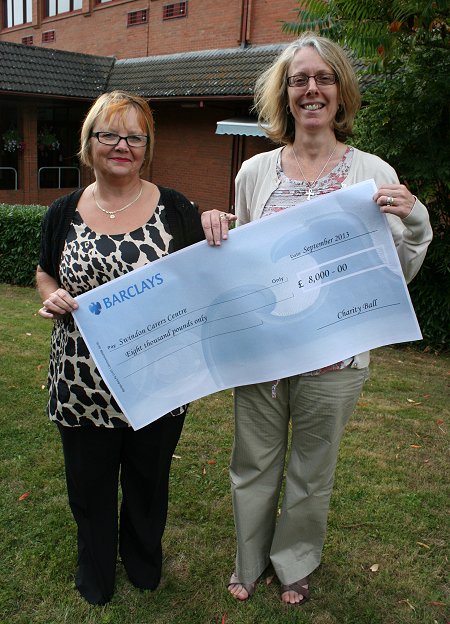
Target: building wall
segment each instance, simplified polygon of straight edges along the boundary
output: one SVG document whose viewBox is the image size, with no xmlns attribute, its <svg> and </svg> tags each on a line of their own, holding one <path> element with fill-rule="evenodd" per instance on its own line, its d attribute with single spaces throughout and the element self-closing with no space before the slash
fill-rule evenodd
<svg viewBox="0 0 450 624">
<path fill-rule="evenodd" d="M 231 116 L 229 108 L 220 108 L 218 104 L 205 102 L 202 107 L 188 108 L 179 103 L 168 106 L 154 108 L 156 128 L 156 144 L 150 178 L 154 183 L 175 188 L 198 205 L 200 211 L 215 209 L 223 211 L 233 210 L 234 198 L 234 179 L 243 159 L 276 147 L 270 140 L 260 137 L 241 137 L 215 134 L 217 121 Z M 239 144 L 239 157 L 233 168 L 233 145 Z"/>
<path fill-rule="evenodd" d="M 292 18 L 296 0 L 229 0 L 225 3 L 214 0 L 188 0 L 188 16 L 162 21 L 163 6 L 169 4 L 171 0 L 115 0 L 102 4 L 96 4 L 96 0 L 82 0 L 82 10 L 50 18 L 42 18 L 45 0 L 33 0 L 33 24 L 0 30 L 0 40 L 21 43 L 23 37 L 33 36 L 33 44 L 62 50 L 123 58 L 132 58 L 208 49 L 232 48 L 243 44 L 260 45 L 291 40 L 292 36 L 283 35 L 280 21 Z M 273 147 L 269 141 L 262 138 L 215 135 L 216 122 L 222 119 L 247 114 L 250 102 L 230 101 L 174 103 L 168 98 L 166 102 L 159 102 L 154 105 L 157 138 L 154 160 L 148 177 L 155 183 L 176 188 L 182 192 L 202 210 L 215 208 L 229 211 L 234 200 L 234 178 L 243 159 Z M 37 154 L 30 147 L 36 144 L 36 112 L 40 100 L 26 95 L 20 107 L 26 150 L 19 158 L 19 191 L 0 190 L 0 202 L 24 204 L 36 203 L 47 204 L 70 189 L 39 189 L 37 183 Z M 127 16 L 130 11 L 148 10 L 149 22 L 127 28 Z M 42 44 L 42 34 L 51 30 L 55 31 L 55 41 Z M 86 170 L 82 171 L 81 185 L 88 184 L 92 178 Z"/>
<path fill-rule="evenodd" d="M 299 7 L 298 0 L 254 0 L 251 13 L 250 40 L 251 44 L 256 45 L 263 45 L 268 43 L 285 42 L 293 41 L 292 33 L 288 35 L 282 32 L 282 22 L 287 21 L 294 21 Z"/>
<path fill-rule="evenodd" d="M 281 21 L 291 19 L 296 0 L 230 0 L 224 3 L 213 0 L 188 0 L 187 16 L 168 20 L 162 20 L 163 8 L 171 0 L 115 0 L 102 4 L 96 4 L 95 0 L 83 0 L 82 10 L 43 19 L 45 0 L 33 0 L 33 23 L 0 30 L 0 39 L 21 44 L 24 37 L 33 37 L 33 45 L 120 58 L 128 58 L 200 50 L 235 47 L 245 43 L 256 45 L 292 40 L 292 36 L 284 35 L 281 30 Z M 127 27 L 127 17 L 129 13 L 146 9 L 148 22 Z M 52 42 L 42 42 L 42 34 L 53 30 L 55 38 Z"/>
<path fill-rule="evenodd" d="M 222 210 L 227 208 L 229 198 L 231 146 L 229 138 L 217 135 L 215 133 L 217 119 L 227 115 L 228 111 L 221 111 L 211 107 L 206 103 L 201 107 L 197 104 L 195 108 L 184 108 L 180 103 L 155 110 L 156 132 L 156 141 L 154 159 L 151 175 L 153 181 L 164 186 L 173 186 L 197 204 L 201 210 L 217 208 Z"/>
<path fill-rule="evenodd" d="M 200 211 L 211 209 L 230 211 L 234 202 L 234 178 L 243 159 L 275 147 L 269 140 L 258 137 L 237 137 L 215 134 L 217 121 L 241 114 L 242 103 L 234 110 L 221 102 L 185 103 L 158 103 L 152 106 L 155 119 L 156 137 L 153 161 L 149 171 L 142 176 L 157 184 L 177 189 L 198 205 Z M 36 147 L 37 124 L 36 117 L 39 100 L 31 98 L 16 101 L 20 114 L 25 150 L 18 157 L 19 190 L 0 190 L 0 203 L 49 205 L 54 199 L 73 190 L 72 188 L 38 188 L 38 159 Z M 93 174 L 87 169 L 81 166 L 81 187 L 93 182 Z M 80 127 L 82 122 L 82 109 L 80 109 Z"/>
</svg>

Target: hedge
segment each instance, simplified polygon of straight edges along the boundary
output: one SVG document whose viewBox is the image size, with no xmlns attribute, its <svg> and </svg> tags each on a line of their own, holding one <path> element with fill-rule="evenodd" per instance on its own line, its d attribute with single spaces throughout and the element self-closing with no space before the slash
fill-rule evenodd
<svg viewBox="0 0 450 624">
<path fill-rule="evenodd" d="M 436 223 L 432 222 L 434 237 L 428 249 L 425 260 L 418 274 L 408 287 L 423 336 L 423 344 L 436 351 L 450 352 L 450 228 L 448 223 Z M 434 216 L 431 212 L 430 216 Z"/>
<path fill-rule="evenodd" d="M 0 282 L 23 286 L 35 286 L 35 273 L 39 257 L 40 228 L 42 217 L 46 210 L 47 206 L 29 205 L 12 205 L 0 204 Z"/>
</svg>

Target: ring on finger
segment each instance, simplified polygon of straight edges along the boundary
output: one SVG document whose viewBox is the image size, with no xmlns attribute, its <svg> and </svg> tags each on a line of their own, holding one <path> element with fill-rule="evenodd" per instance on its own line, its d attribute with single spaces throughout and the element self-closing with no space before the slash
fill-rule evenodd
<svg viewBox="0 0 450 624">
<path fill-rule="evenodd" d="M 228 215 L 225 213 L 221 213 L 219 219 L 222 221 L 228 221 Z"/>
<path fill-rule="evenodd" d="M 395 205 L 394 204 L 394 198 L 391 196 L 387 196 L 386 201 L 386 205 L 391 206 Z"/>
</svg>

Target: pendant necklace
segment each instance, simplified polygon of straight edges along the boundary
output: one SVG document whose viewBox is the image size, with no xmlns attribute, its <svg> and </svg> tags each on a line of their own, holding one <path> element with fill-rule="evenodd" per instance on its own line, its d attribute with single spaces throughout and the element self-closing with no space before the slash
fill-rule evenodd
<svg viewBox="0 0 450 624">
<path fill-rule="evenodd" d="M 122 212 L 138 201 L 142 194 L 143 188 L 143 184 L 141 183 L 140 191 L 136 197 L 130 202 L 123 207 L 117 210 L 113 211 L 109 211 L 103 208 L 98 202 L 95 196 L 95 189 L 97 188 L 97 184 L 95 184 L 92 190 L 92 193 L 94 201 L 99 210 L 108 215 L 110 219 L 115 219 L 115 214 Z"/>
<path fill-rule="evenodd" d="M 323 172 L 327 166 L 336 150 L 337 146 L 337 140 L 327 160 L 317 176 L 314 181 L 308 181 L 302 169 L 298 159 L 293 144 L 292 149 L 297 165 L 304 180 L 308 189 L 307 192 L 307 200 L 310 200 L 312 196 L 316 195 L 314 189 Z"/>
</svg>

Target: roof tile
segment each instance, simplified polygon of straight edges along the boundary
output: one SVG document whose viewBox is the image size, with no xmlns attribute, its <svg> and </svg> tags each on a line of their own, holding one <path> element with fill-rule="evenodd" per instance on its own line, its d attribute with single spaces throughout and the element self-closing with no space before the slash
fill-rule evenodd
<svg viewBox="0 0 450 624">
<path fill-rule="evenodd" d="M 230 96 L 253 96 L 255 77 L 268 67 L 288 44 L 278 44 L 209 50 L 117 60 L 113 57 L 104 57 L 0 41 L 0 93 L 11 92 L 29 94 L 56 95 L 66 97 L 94 99 L 103 92 L 118 89 L 123 89 L 147 98 L 168 98 Z"/>
<path fill-rule="evenodd" d="M 97 56 L 0 41 L 0 92 L 11 92 L 29 94 L 59 95 L 61 96 L 94 99 L 106 90 L 108 78 L 115 58 Z"/>
<path fill-rule="evenodd" d="M 286 44 L 273 44 L 264 46 L 197 51 L 193 52 L 119 60 L 115 62 L 108 85 L 108 90 L 119 88 L 150 98 L 163 97 L 213 96 L 217 95 L 230 96 L 252 96 L 255 76 L 269 66 L 272 62 L 286 46 Z"/>
</svg>

